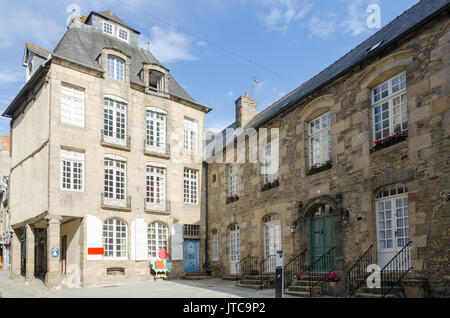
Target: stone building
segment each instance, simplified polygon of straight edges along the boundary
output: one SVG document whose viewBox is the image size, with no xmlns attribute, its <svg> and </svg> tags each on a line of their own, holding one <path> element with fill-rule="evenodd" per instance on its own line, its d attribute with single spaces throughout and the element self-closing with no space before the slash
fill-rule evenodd
<svg viewBox="0 0 450 318">
<path fill-rule="evenodd" d="M 10 166 L 11 161 L 9 152 L 10 146 L 10 137 L 6 135 L 1 135 L 0 165 L 0 235 L 0 270 L 9 270 L 10 260 L 10 229 L 9 225 L 8 196 L 8 182 Z"/>
<path fill-rule="evenodd" d="M 243 96 L 236 101 L 236 121 L 228 128 L 275 128 L 279 130 L 279 152 L 273 147 L 269 132 L 269 144 L 258 152 L 264 154 L 257 164 L 249 163 L 248 157 L 256 152 L 256 147 L 246 147 L 246 163 L 212 162 L 223 157 L 236 159 L 238 154 L 234 152 L 240 138 L 251 140 L 251 136 L 237 134 L 229 139 L 223 131 L 208 146 L 220 145 L 210 155 L 208 167 L 208 221 L 207 225 L 208 269 L 217 275 L 242 274 L 243 267 L 256 272 L 273 272 L 273 257 L 279 249 L 284 250 L 287 264 L 291 259 L 299 266 L 290 268 L 287 284 L 303 271 L 327 273 L 334 271 L 342 278 L 339 284 L 343 287 L 346 273 L 367 250 L 374 263 L 388 270 L 398 259 L 398 252 L 404 259 L 397 271 L 404 271 L 411 282 L 421 273 L 424 257 L 427 252 L 425 274 L 428 295 L 448 295 L 449 279 L 450 207 L 448 203 L 436 209 L 430 243 L 426 244 L 432 209 L 443 200 L 441 192 L 450 188 L 450 96 L 450 25 L 448 0 L 434 0 L 419 2 L 333 64 L 261 112 L 257 112 L 255 102 L 251 97 Z M 264 166 L 274 164 L 278 162 L 278 173 L 265 173 Z M 221 152 L 222 146 L 228 143 L 235 146 Z"/>
<path fill-rule="evenodd" d="M 192 98 L 148 50 L 139 47 L 139 32 L 108 10 L 72 19 L 66 32 L 52 52 L 26 43 L 23 64 L 27 69 L 27 82 L 3 114 L 11 119 L 11 161 L 9 206 L 14 234 L 12 238 L 12 279 L 23 273 L 29 279 L 43 275 L 48 287 L 58 286 L 64 278 L 76 280 L 78 268 L 82 285 L 123 279 L 145 279 L 150 277 L 149 261 L 159 257 L 159 250 L 166 249 L 173 266 L 172 275 L 182 275 L 186 272 L 197 272 L 201 270 L 203 245 L 200 241 L 204 225 L 200 204 L 202 197 L 200 185 L 203 175 L 201 138 L 204 130 L 205 114 L 211 110 Z"/>
</svg>

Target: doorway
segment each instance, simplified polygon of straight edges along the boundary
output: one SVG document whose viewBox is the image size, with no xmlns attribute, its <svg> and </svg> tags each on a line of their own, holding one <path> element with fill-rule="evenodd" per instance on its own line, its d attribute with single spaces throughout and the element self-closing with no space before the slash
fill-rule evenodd
<svg viewBox="0 0 450 318">
<path fill-rule="evenodd" d="M 312 269 L 313 271 L 315 266 L 317 270 L 325 271 L 329 272 L 333 270 L 334 259 L 314 264 L 320 258 L 334 246 L 334 218 L 332 214 L 332 210 L 330 206 L 326 204 L 323 204 L 317 207 L 317 208 L 309 219 L 310 223 L 310 263 L 311 265 L 315 264 Z"/>
<path fill-rule="evenodd" d="M 184 242 L 184 271 L 187 272 L 199 272 L 200 270 L 199 255 L 199 240 L 197 239 L 185 239 Z"/>
<path fill-rule="evenodd" d="M 229 253 L 230 259 L 230 274 L 234 275 L 239 273 L 239 268 L 236 267 L 237 263 L 239 263 L 240 259 L 240 230 L 238 225 L 234 224 L 229 227 L 229 245 L 230 255 Z"/>
</svg>

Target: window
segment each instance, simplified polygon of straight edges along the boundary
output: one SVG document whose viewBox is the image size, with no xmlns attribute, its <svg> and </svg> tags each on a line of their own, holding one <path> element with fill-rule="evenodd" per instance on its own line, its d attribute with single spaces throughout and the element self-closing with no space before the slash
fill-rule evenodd
<svg viewBox="0 0 450 318">
<path fill-rule="evenodd" d="M 85 102 L 84 89 L 62 83 L 61 86 L 61 122 L 74 126 L 80 127 L 84 127 L 84 114 Z"/>
<path fill-rule="evenodd" d="M 61 149 L 60 155 L 61 159 L 61 189 L 65 190 L 74 191 L 84 191 L 84 153 L 80 152 Z"/>
<path fill-rule="evenodd" d="M 197 136 L 198 126 L 197 121 L 186 118 L 184 120 L 184 149 L 190 152 L 197 152 Z"/>
<path fill-rule="evenodd" d="M 128 31 L 124 29 L 120 28 L 119 27 L 118 37 L 123 40 L 127 42 L 128 42 Z"/>
<path fill-rule="evenodd" d="M 165 85 L 164 84 L 164 74 L 158 71 L 154 70 L 150 70 L 149 73 L 149 86 L 155 90 L 156 90 L 159 92 L 164 92 Z"/>
<path fill-rule="evenodd" d="M 200 226 L 196 225 L 184 225 L 184 235 L 187 236 L 199 236 L 200 234 Z"/>
<path fill-rule="evenodd" d="M 401 74 L 396 76 L 376 87 L 372 91 L 373 119 L 373 127 L 374 140 L 382 140 L 396 133 L 402 132 L 407 134 L 408 129 L 406 83 L 406 73 Z"/>
<path fill-rule="evenodd" d="M 156 222 L 149 224 L 148 229 L 148 253 L 150 258 L 158 258 L 158 252 L 162 249 L 168 250 L 168 229 L 166 225 L 161 223 Z"/>
<path fill-rule="evenodd" d="M 125 64 L 124 61 L 114 56 L 109 55 L 108 57 L 107 74 L 108 77 L 114 79 L 124 82 L 124 68 Z"/>
<path fill-rule="evenodd" d="M 391 186 L 382 188 L 377 194 L 376 199 L 377 223 L 378 231 L 379 249 L 392 249 L 398 251 L 408 243 L 410 238 L 409 227 L 409 216 L 407 188 L 402 184 L 398 184 Z"/>
<path fill-rule="evenodd" d="M 126 207 L 126 200 L 126 164 L 125 162 L 109 159 L 105 159 L 104 162 L 104 202 L 106 205 Z"/>
<path fill-rule="evenodd" d="M 331 140 L 330 117 L 330 113 L 327 113 L 313 120 L 309 123 L 310 157 L 310 167 L 313 167 L 315 165 L 320 165 L 331 159 L 332 155 L 331 150 Z"/>
<path fill-rule="evenodd" d="M 104 255 L 105 257 L 127 259 L 127 228 L 126 224 L 122 221 L 118 219 L 109 219 L 104 222 L 103 227 L 103 239 Z"/>
<path fill-rule="evenodd" d="M 272 171 L 275 169 L 272 165 L 273 165 L 272 160 L 272 147 L 271 143 L 269 143 L 264 146 L 264 150 L 263 155 L 264 155 L 263 160 L 263 182 L 264 184 L 268 182 L 270 182 L 277 178 L 277 174 L 278 170 L 277 168 L 275 172 Z"/>
<path fill-rule="evenodd" d="M 155 110 L 147 110 L 146 117 L 146 150 L 152 152 L 160 153 L 165 154 L 166 152 L 166 114 Z"/>
<path fill-rule="evenodd" d="M 184 202 L 187 203 L 193 204 L 197 204 L 198 200 L 197 192 L 198 176 L 198 171 L 190 169 L 185 168 L 184 171 Z"/>
<path fill-rule="evenodd" d="M 104 98 L 104 128 L 103 137 L 105 142 L 106 142 L 123 146 L 127 146 L 126 133 L 126 104 L 118 101 L 107 98 Z"/>
<path fill-rule="evenodd" d="M 217 261 L 219 258 L 219 253 L 218 248 L 219 250 L 218 241 L 218 235 L 217 233 L 213 233 L 212 238 L 212 245 L 213 251 L 212 255 L 213 255 L 212 259 L 213 261 Z"/>
<path fill-rule="evenodd" d="M 109 23 L 105 22 L 103 22 L 103 32 L 110 35 L 113 35 L 113 25 Z"/>
<path fill-rule="evenodd" d="M 237 195 L 238 193 L 238 165 L 236 164 L 232 164 L 228 166 L 228 196 L 233 195 Z"/>
<path fill-rule="evenodd" d="M 163 168 L 147 166 L 146 171 L 146 210 L 166 211 L 166 203 L 165 199 L 166 193 L 165 194 L 166 188 L 165 186 L 166 182 L 166 170 Z"/>
</svg>

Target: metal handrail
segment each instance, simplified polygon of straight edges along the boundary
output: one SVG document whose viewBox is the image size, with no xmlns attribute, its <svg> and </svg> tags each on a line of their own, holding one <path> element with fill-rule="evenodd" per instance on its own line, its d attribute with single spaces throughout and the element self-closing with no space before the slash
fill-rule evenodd
<svg viewBox="0 0 450 318">
<path fill-rule="evenodd" d="M 157 156 L 170 156 L 170 143 L 159 143 L 160 146 L 150 146 L 147 139 L 144 139 L 144 153 L 145 153 Z"/>
<path fill-rule="evenodd" d="M 290 260 L 284 267 L 284 287 L 286 290 L 297 277 L 300 274 L 305 272 L 306 266 L 306 255 L 307 249 L 304 249 L 302 252 Z M 298 273 L 295 273 L 295 268 Z"/>
<path fill-rule="evenodd" d="M 323 280 L 325 279 L 326 275 L 322 275 L 325 273 L 328 275 L 332 272 L 331 268 L 331 271 L 322 271 L 326 270 L 326 266 L 330 264 L 332 269 L 333 268 L 334 256 L 333 251 L 335 250 L 335 246 L 325 253 L 310 265 L 307 270 L 308 274 L 308 279 L 310 287 L 310 297 L 312 297 L 312 292 L 313 288 L 317 285 Z M 311 271 L 314 267 L 319 264 L 324 265 L 321 270 L 317 271 Z M 328 262 L 330 257 L 331 255 L 331 264 Z"/>
<path fill-rule="evenodd" d="M 130 139 L 131 139 L 130 135 L 119 133 L 115 131 L 111 131 L 103 129 L 101 129 L 101 142 L 107 144 L 114 145 L 127 148 L 130 148 Z"/>
<path fill-rule="evenodd" d="M 358 290 L 361 285 L 367 278 L 371 273 L 366 271 L 368 265 L 373 264 L 373 243 L 359 258 L 350 269 L 346 272 L 346 283 L 348 291 L 348 297 L 352 297 L 354 293 Z"/>
<path fill-rule="evenodd" d="M 246 257 L 241 260 L 237 263 L 236 264 L 236 275 L 238 279 L 243 276 L 254 270 L 255 270 L 257 274 L 258 270 L 259 257 L 246 256 Z M 238 267 L 239 265 L 239 269 L 238 271 Z"/>
<path fill-rule="evenodd" d="M 272 266 L 273 265 L 272 263 L 276 261 L 276 255 L 270 255 L 261 262 L 260 264 L 261 270 L 260 268 L 261 273 L 260 275 L 261 279 L 260 284 L 262 290 L 264 287 L 263 279 L 265 273 L 272 273 L 265 270 L 265 265 L 267 264 L 271 264 L 268 266 Z M 274 268 L 275 270 L 275 266 L 273 266 Z M 274 271 L 273 273 L 275 273 Z"/>
<path fill-rule="evenodd" d="M 394 286 L 399 285 L 401 281 L 407 274 L 407 273 L 413 269 L 410 262 L 410 245 L 413 243 L 410 241 L 380 270 L 381 284 L 381 293 L 383 298 L 392 290 Z M 399 266 L 409 264 L 408 269 L 404 269 Z"/>
</svg>

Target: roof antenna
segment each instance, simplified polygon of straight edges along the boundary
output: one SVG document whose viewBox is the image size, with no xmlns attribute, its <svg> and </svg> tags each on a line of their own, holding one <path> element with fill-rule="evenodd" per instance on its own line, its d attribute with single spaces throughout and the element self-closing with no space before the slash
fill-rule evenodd
<svg viewBox="0 0 450 318">
<path fill-rule="evenodd" d="M 256 101 L 257 98 L 258 86 L 260 83 L 257 76 L 252 76 L 251 79 L 251 97 L 254 97 Z M 254 95 L 253 93 L 254 90 Z"/>
<path fill-rule="evenodd" d="M 148 40 L 147 42 L 147 50 L 150 51 L 150 44 L 151 44 Z"/>
</svg>

